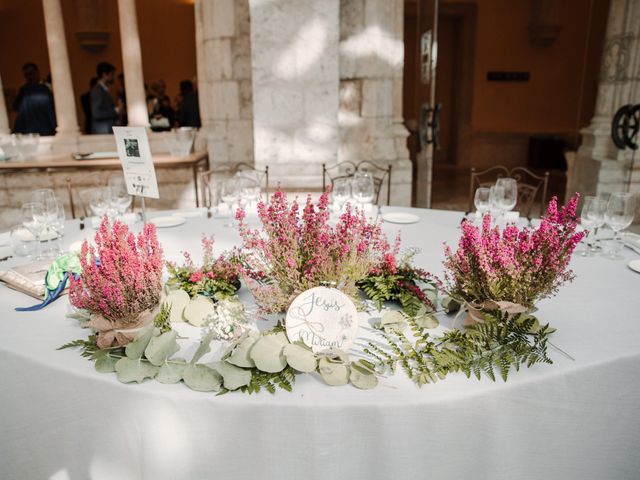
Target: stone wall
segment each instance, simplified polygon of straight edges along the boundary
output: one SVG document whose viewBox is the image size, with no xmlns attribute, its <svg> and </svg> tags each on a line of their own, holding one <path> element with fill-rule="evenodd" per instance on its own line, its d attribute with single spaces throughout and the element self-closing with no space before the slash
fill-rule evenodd
<svg viewBox="0 0 640 480">
<path fill-rule="evenodd" d="M 588 127 L 582 131 L 582 144 L 577 153 L 576 165 L 572 183 L 569 187 L 569 191 L 580 191 L 583 195 L 594 194 L 606 194 L 618 191 L 628 191 L 640 194 L 640 155 L 635 155 L 630 149 L 622 150 L 617 149 L 611 139 L 611 122 L 618 109 L 624 105 L 640 103 L 640 17 L 640 0 L 611 0 L 605 43 L 603 50 L 595 116 Z M 637 195 L 637 206 L 635 222 L 640 222 L 640 195 Z"/>
<path fill-rule="evenodd" d="M 402 100 L 402 81 L 404 61 L 403 26 L 403 0 L 340 0 L 340 103 L 339 116 L 340 140 L 338 152 L 338 161 L 354 161 L 368 160 L 382 166 L 392 165 L 392 184 L 391 205 L 409 205 L 411 200 L 411 174 L 412 168 L 406 143 L 408 132 L 403 125 Z M 382 190 L 380 199 L 386 198 L 386 191 Z"/>
<path fill-rule="evenodd" d="M 195 5 L 199 100 L 203 127 L 198 142 L 209 150 L 211 165 L 237 164 L 241 162 L 253 164 L 253 108 L 249 6 L 248 0 L 208 0 L 197 1 Z"/>
</svg>

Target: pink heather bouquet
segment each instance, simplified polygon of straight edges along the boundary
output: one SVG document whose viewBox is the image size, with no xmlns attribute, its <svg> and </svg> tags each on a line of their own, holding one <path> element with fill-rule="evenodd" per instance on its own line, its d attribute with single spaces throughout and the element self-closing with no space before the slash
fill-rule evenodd
<svg viewBox="0 0 640 480">
<path fill-rule="evenodd" d="M 250 230 L 244 221 L 245 212 L 239 208 L 236 215 L 243 244 L 243 251 L 246 264 L 245 275 L 259 282 L 249 285 L 262 311 L 269 313 L 278 313 L 284 311 L 298 294 L 307 289 L 321 285 L 334 286 L 357 300 L 357 290 L 355 283 L 366 276 L 380 262 L 380 258 L 388 251 L 389 245 L 379 226 L 368 222 L 363 213 L 353 210 L 349 204 L 335 226 L 329 225 L 329 210 L 328 191 L 321 196 L 317 204 L 313 203 L 309 195 L 300 216 L 297 200 L 288 205 L 284 192 L 277 190 L 266 206 L 262 201 L 258 205 L 258 214 L 262 224 L 262 230 Z"/>
<path fill-rule="evenodd" d="M 462 235 L 455 253 L 447 246 L 445 252 L 445 279 L 443 287 L 451 296 L 478 309 L 490 310 L 499 308 L 496 302 L 516 303 L 515 310 L 531 310 L 537 300 L 554 295 L 562 284 L 573 279 L 573 272 L 568 267 L 574 249 L 584 236 L 585 232 L 576 232 L 578 221 L 575 211 L 580 194 L 576 194 L 565 206 L 559 209 L 555 197 L 550 201 L 547 211 L 538 228 L 534 229 L 508 226 L 501 231 L 498 227 L 491 227 L 490 215 L 485 215 L 481 229 L 468 222 L 462 223 Z"/>
<path fill-rule="evenodd" d="M 182 267 L 168 261 L 167 266 L 170 276 L 167 285 L 176 286 L 184 290 L 192 297 L 200 294 L 208 297 L 215 301 L 233 295 L 240 287 L 240 280 L 241 266 L 239 256 L 233 252 L 224 253 L 216 258 L 213 253 L 214 241 L 213 237 L 203 236 L 201 241 L 203 253 L 203 264 L 197 268 L 188 252 L 183 252 L 184 260 Z"/>
<path fill-rule="evenodd" d="M 137 238 L 124 224 L 116 220 L 111 226 L 106 215 L 95 236 L 96 247 L 89 246 L 85 239 L 81 249 L 80 260 L 83 272 L 78 280 L 71 279 L 70 288 L 70 300 L 73 306 L 87 310 L 100 318 L 101 330 L 109 330 L 108 325 L 115 327 L 129 326 L 137 324 L 142 313 L 158 306 L 162 287 L 163 253 L 157 239 L 156 230 L 154 224 L 146 224 Z M 114 340 L 115 336 L 109 336 L 109 340 Z M 102 340 L 102 345 L 110 342 Z"/>
</svg>

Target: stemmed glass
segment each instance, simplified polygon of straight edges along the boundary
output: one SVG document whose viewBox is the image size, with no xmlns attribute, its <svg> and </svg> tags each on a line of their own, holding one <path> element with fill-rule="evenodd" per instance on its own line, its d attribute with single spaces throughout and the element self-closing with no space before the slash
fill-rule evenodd
<svg viewBox="0 0 640 480">
<path fill-rule="evenodd" d="M 23 204 L 22 209 L 22 225 L 35 237 L 36 243 L 36 255 L 35 260 L 41 260 L 43 259 L 40 241 L 41 236 L 46 226 L 43 220 L 45 216 L 44 211 L 44 207 L 41 203 L 33 202 Z"/>
<path fill-rule="evenodd" d="M 490 187 L 489 205 L 490 210 L 493 214 L 495 211 L 496 223 L 501 214 L 501 210 L 505 193 L 503 187 L 496 184 Z"/>
<path fill-rule="evenodd" d="M 597 244 L 598 240 L 597 235 L 598 228 L 604 224 L 605 218 L 604 219 L 607 203 L 601 198 L 593 196 L 586 196 L 584 200 L 581 217 L 581 222 L 584 227 L 588 229 L 587 245 L 586 248 L 581 255 L 586 256 L 594 254 L 598 249 Z M 593 236 L 591 230 L 593 228 Z"/>
<path fill-rule="evenodd" d="M 44 237 L 47 241 L 47 255 L 51 255 L 51 248 L 52 242 L 56 233 L 52 227 L 58 216 L 58 200 L 55 193 L 52 189 L 45 188 L 34 190 L 31 195 L 31 202 L 42 205 L 42 212 L 41 216 L 38 220 L 44 225 L 43 231 Z"/>
<path fill-rule="evenodd" d="M 622 247 L 622 243 L 619 237 L 619 232 L 630 226 L 634 218 L 635 202 L 633 194 L 629 193 L 619 193 L 612 193 L 609 199 L 605 215 L 605 221 L 614 232 L 614 239 L 610 251 L 609 258 L 614 259 L 622 259 L 620 252 Z"/>
<path fill-rule="evenodd" d="M 338 212 L 342 210 L 343 206 L 349 201 L 352 195 L 351 178 L 336 178 L 333 182 L 332 194 L 335 207 Z"/>
<path fill-rule="evenodd" d="M 94 214 L 101 220 L 104 215 L 110 216 L 111 212 L 111 187 L 96 187 L 91 193 L 89 203 L 90 201 L 90 207 Z"/>
<path fill-rule="evenodd" d="M 480 187 L 476 189 L 474 197 L 474 204 L 481 217 L 481 219 L 489 208 L 490 204 L 490 197 L 491 189 L 487 187 Z"/>
<path fill-rule="evenodd" d="M 516 206 L 518 190 L 517 182 L 514 178 L 510 178 L 499 178 L 496 183 L 496 187 L 499 189 L 501 188 L 503 192 L 503 195 L 497 199 L 499 204 L 500 209 L 503 214 L 512 210 Z"/>
<path fill-rule="evenodd" d="M 128 193 L 126 184 L 124 178 L 120 176 L 109 178 L 108 183 L 110 199 L 110 206 L 121 218 L 130 206 L 132 202 L 132 198 Z"/>
<path fill-rule="evenodd" d="M 359 203 L 362 210 L 364 210 L 364 206 L 373 202 L 374 196 L 374 185 L 373 178 L 369 172 L 356 172 L 351 181 L 352 194 L 355 201 Z"/>
<path fill-rule="evenodd" d="M 239 183 L 237 178 L 231 178 L 226 180 L 222 183 L 221 190 L 221 198 L 222 202 L 226 205 L 229 213 L 229 222 L 224 226 L 229 227 L 233 227 L 233 206 L 238 203 L 240 198 Z"/>
<path fill-rule="evenodd" d="M 57 239 L 56 255 L 60 255 L 63 253 L 61 240 L 64 233 L 64 224 L 66 219 L 66 215 L 65 211 L 64 206 L 59 200 L 57 203 L 57 210 L 56 215 L 54 219 L 51 224 L 51 228 L 56 235 Z"/>
</svg>

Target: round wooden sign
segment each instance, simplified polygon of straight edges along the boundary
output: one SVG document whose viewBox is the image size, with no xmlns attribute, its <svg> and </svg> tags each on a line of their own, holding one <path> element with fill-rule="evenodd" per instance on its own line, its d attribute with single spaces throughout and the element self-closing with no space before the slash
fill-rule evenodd
<svg viewBox="0 0 640 480">
<path fill-rule="evenodd" d="M 285 323 L 286 332 L 291 343 L 300 340 L 316 353 L 332 348 L 336 348 L 347 351 L 355 339 L 358 328 L 357 310 L 352 300 L 339 290 L 325 287 L 314 287 L 302 293 L 294 299 L 287 312 Z"/>
</svg>

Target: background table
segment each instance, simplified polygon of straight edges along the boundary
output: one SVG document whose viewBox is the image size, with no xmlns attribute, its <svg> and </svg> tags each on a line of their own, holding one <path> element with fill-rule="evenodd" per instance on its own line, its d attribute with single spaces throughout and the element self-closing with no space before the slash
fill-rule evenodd
<svg viewBox="0 0 640 480">
<path fill-rule="evenodd" d="M 624 261 L 576 257 L 572 262 L 578 278 L 561 289 L 559 296 L 540 303 L 539 317 L 559 329 L 551 340 L 575 358 L 575 362 L 554 351 L 549 352 L 556 363 L 513 372 L 508 382 L 468 379 L 461 374 L 419 389 L 410 383 L 402 372 L 381 380 L 376 390 L 362 391 L 349 386 L 329 387 L 313 375 L 299 376 L 293 392 L 216 395 L 191 391 L 183 385 L 163 385 L 153 381 L 130 385 L 119 384 L 114 374 L 101 374 L 74 350 L 55 351 L 63 343 L 89 335 L 75 320 L 65 318 L 66 297 L 37 313 L 16 313 L 12 307 L 33 303 L 30 298 L 0 286 L 0 406 L 0 478 L 94 479 L 311 478 L 380 479 L 384 478 L 493 479 L 638 479 L 640 469 L 640 315 L 638 305 L 640 276 L 627 268 Z M 461 213 L 411 209 L 422 221 L 404 226 L 385 224 L 389 236 L 402 229 L 403 245 L 421 247 L 416 263 L 436 273 L 441 270 L 442 242 L 456 243 Z M 181 227 L 157 230 L 168 259 L 180 260 L 180 249 L 198 253 L 200 233 L 216 234 L 216 252 L 238 244 L 236 231 L 223 226 L 226 220 L 191 218 Z M 75 222 L 68 223 L 66 242 L 94 235 L 90 227 L 81 232 Z M 192 341 L 183 353 L 189 359 L 197 347 Z"/>
<path fill-rule="evenodd" d="M 83 171 L 100 171 L 110 169 L 122 169 L 120 158 L 115 157 L 95 159 L 74 159 L 72 155 L 47 155 L 35 158 L 37 159 L 0 161 L 0 173 L 9 173 L 35 171 L 70 171 L 74 172 Z M 193 174 L 196 207 L 199 205 L 199 185 L 198 172 L 207 170 L 209 166 L 208 151 L 199 151 L 182 156 L 175 156 L 167 154 L 153 154 L 153 161 L 156 168 L 191 167 Z"/>
</svg>

